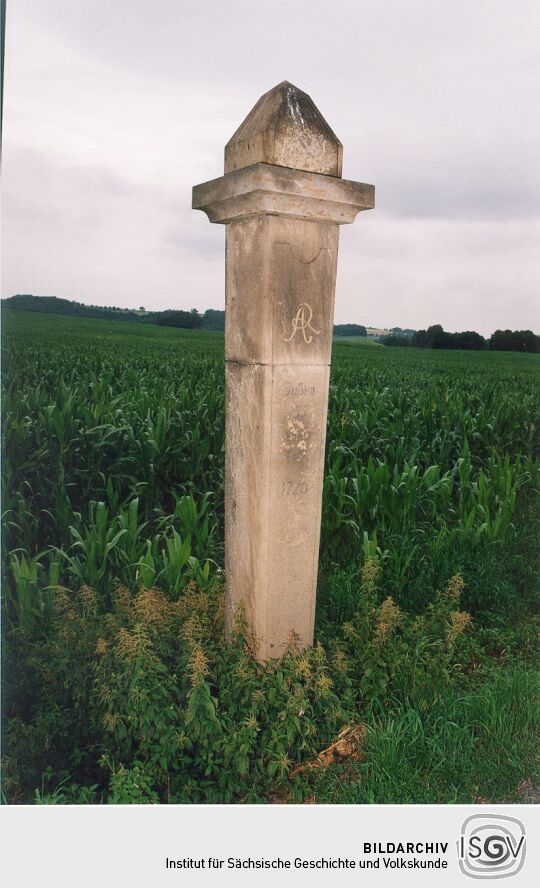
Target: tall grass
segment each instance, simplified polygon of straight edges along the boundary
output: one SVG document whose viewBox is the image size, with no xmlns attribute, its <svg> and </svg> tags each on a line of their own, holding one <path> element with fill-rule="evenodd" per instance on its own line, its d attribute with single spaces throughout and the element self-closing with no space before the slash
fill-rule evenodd
<svg viewBox="0 0 540 888">
<path fill-rule="evenodd" d="M 364 763 L 350 768 L 344 781 L 344 768 L 337 768 L 319 780 L 314 788 L 316 802 L 399 804 L 422 803 L 463 803 L 493 801 L 522 801 L 517 793 L 520 783 L 531 776 L 531 760 L 537 753 L 537 738 L 540 727 L 538 699 L 538 677 L 535 671 L 512 667 L 509 671 L 496 670 L 473 694 L 451 689 L 444 698 L 424 712 L 411 707 L 395 713 L 384 706 L 369 718 Z"/>
</svg>

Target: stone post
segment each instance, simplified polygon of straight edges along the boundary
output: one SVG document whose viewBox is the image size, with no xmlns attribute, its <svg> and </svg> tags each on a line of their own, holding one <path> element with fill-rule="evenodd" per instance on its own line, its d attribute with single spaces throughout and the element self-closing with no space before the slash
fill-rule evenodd
<svg viewBox="0 0 540 888">
<path fill-rule="evenodd" d="M 358 212 L 374 206 L 374 186 L 341 179 L 342 146 L 308 95 L 285 81 L 263 95 L 225 147 L 225 176 L 193 187 L 193 208 L 203 210 L 211 222 L 226 224 L 226 314 L 225 337 L 226 385 L 225 520 L 226 613 L 229 627 L 237 604 L 242 601 L 260 661 L 280 656 L 293 638 L 300 647 L 313 642 L 327 409 L 339 225 L 353 222 Z"/>
</svg>

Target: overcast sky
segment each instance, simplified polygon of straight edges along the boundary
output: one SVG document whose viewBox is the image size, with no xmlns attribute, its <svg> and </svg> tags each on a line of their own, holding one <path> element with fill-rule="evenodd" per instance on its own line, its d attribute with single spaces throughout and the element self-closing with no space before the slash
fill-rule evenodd
<svg viewBox="0 0 540 888">
<path fill-rule="evenodd" d="M 223 174 L 223 146 L 263 92 L 285 79 L 309 93 L 344 145 L 343 177 L 376 185 L 376 208 L 341 229 L 335 321 L 418 328 L 439 322 L 448 330 L 476 329 L 485 334 L 504 327 L 540 329 L 540 3 L 517 0 L 215 0 L 8 0 L 4 107 L 3 296 L 22 293 L 57 296 L 94 304 L 154 308 L 224 307 L 224 229 L 190 208 L 192 185 Z"/>
</svg>

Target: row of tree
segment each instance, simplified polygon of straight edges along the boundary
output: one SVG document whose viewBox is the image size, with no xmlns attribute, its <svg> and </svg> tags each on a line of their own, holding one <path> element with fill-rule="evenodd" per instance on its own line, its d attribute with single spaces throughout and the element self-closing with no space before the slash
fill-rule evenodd
<svg viewBox="0 0 540 888">
<path fill-rule="evenodd" d="M 51 296 L 44 297 L 27 294 L 19 294 L 2 300 L 2 306 L 12 309 L 51 314 L 57 314 L 115 321 L 119 320 L 139 323 L 147 323 L 170 327 L 189 329 L 200 329 L 208 331 L 223 332 L 225 327 L 225 310 L 208 309 L 202 313 L 196 309 L 182 310 L 147 311 L 142 305 L 138 310 L 89 305 L 74 301 Z M 367 337 L 366 326 L 355 324 L 344 324 L 334 326 L 334 334 L 340 336 Z"/>
<path fill-rule="evenodd" d="M 172 327 L 213 331 L 223 331 L 225 326 L 225 311 L 209 309 L 202 314 L 196 309 L 147 312 L 142 305 L 138 311 L 116 307 L 93 306 L 55 297 L 38 297 L 33 295 L 21 294 L 2 300 L 2 306 L 20 310 L 104 319 L 131 321 L 139 323 L 149 323 Z M 540 353 L 540 337 L 529 330 L 496 330 L 488 340 L 473 330 L 456 333 L 446 332 L 441 325 L 431 325 L 427 330 L 402 330 L 398 327 L 392 328 L 392 335 L 384 337 L 379 341 L 386 345 L 441 349 L 496 350 Z M 334 335 L 367 337 L 366 327 L 357 324 L 334 325 Z"/>
<path fill-rule="evenodd" d="M 447 349 L 482 350 L 488 349 L 495 350 L 529 352 L 536 353 L 540 352 L 540 337 L 529 330 L 514 331 L 508 330 L 496 330 L 490 338 L 486 339 L 475 331 L 467 331 L 452 333 L 445 331 L 440 324 L 430 326 L 427 330 L 419 330 L 409 336 L 401 335 L 393 335 L 381 338 L 381 342 L 386 345 L 395 346 L 409 346 L 423 348 Z"/>
<path fill-rule="evenodd" d="M 507 330 L 497 330 L 492 334 L 489 345 L 490 348 L 495 350 L 531 352 L 536 353 L 540 352 L 540 337 L 529 330 L 513 331 Z"/>
<path fill-rule="evenodd" d="M 191 329 L 200 329 L 203 325 L 203 317 L 195 308 L 190 311 L 182 310 L 172 310 L 155 313 L 159 316 L 153 322 L 163 326 Z"/>
<path fill-rule="evenodd" d="M 333 332 L 335 336 L 352 337 L 367 337 L 367 330 L 365 326 L 356 324 L 341 324 L 339 325 L 335 325 Z"/>
</svg>

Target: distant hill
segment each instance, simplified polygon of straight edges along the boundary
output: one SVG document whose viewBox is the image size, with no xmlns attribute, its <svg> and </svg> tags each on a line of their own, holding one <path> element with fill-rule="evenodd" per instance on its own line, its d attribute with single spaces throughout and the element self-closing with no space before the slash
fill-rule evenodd
<svg viewBox="0 0 540 888">
<path fill-rule="evenodd" d="M 90 305 L 52 296 L 36 296 L 29 294 L 18 294 L 2 300 L 2 308 L 24 311 L 102 319 L 113 321 L 129 321 L 137 323 L 148 323 L 171 326 L 218 331 L 224 331 L 225 311 L 208 309 L 203 315 L 194 309 L 190 311 L 172 310 L 149 312 L 142 307 L 138 310 Z"/>
<path fill-rule="evenodd" d="M 2 307 L 15 310 L 103 319 L 113 321 L 117 320 L 157 324 L 166 326 L 181 327 L 211 331 L 225 331 L 225 312 L 221 310 L 208 309 L 202 314 L 194 309 L 190 311 L 181 310 L 147 311 L 142 306 L 138 310 L 90 305 L 53 296 L 37 296 L 29 294 L 18 294 L 2 300 Z M 368 331 L 365 326 L 357 324 L 340 324 L 334 326 L 334 335 L 344 337 L 368 337 Z"/>
<path fill-rule="evenodd" d="M 137 311 L 129 309 L 115 308 L 87 305 L 74 301 L 52 296 L 36 296 L 29 294 L 18 294 L 2 300 L 2 307 L 18 310 L 45 313 L 96 318 L 140 321 L 144 319 L 147 313 L 143 311 Z"/>
</svg>

